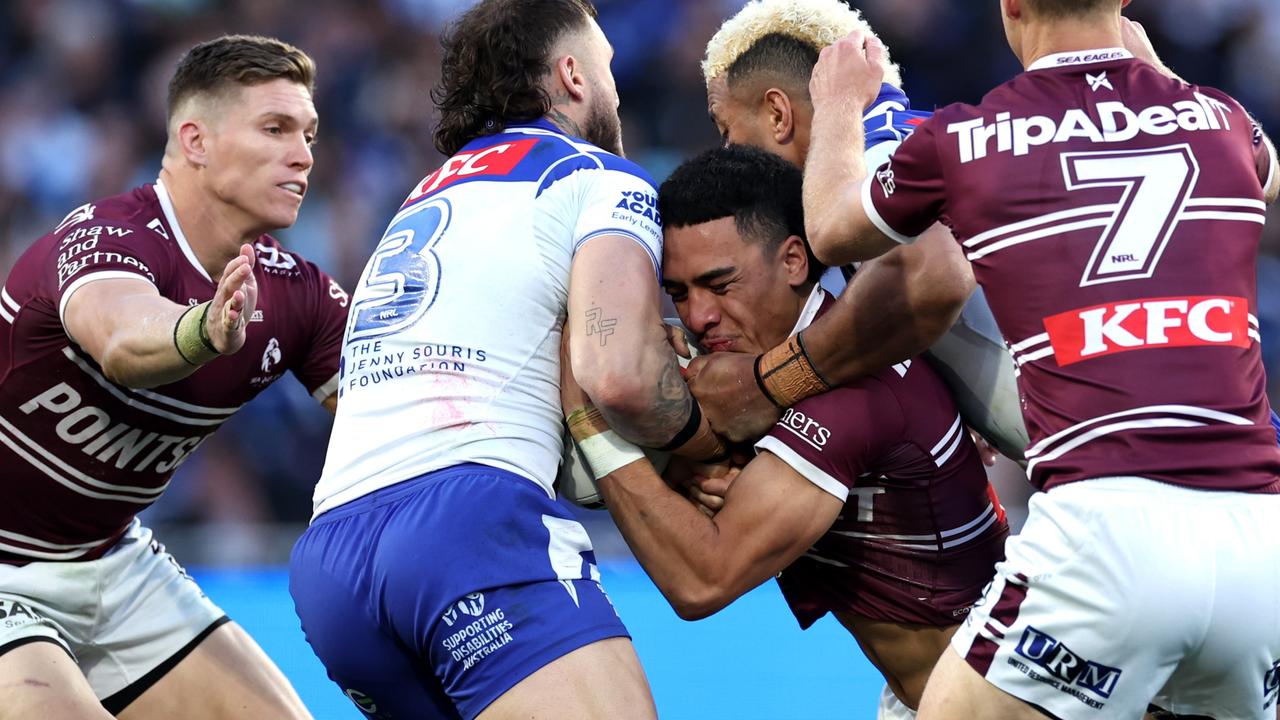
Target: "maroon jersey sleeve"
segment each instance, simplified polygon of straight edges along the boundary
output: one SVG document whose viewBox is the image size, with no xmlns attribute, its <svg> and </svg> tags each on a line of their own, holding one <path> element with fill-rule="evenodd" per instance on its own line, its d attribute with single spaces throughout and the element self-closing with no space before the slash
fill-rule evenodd
<svg viewBox="0 0 1280 720">
<path fill-rule="evenodd" d="M 290 369 L 316 400 L 323 401 L 338 390 L 338 374 L 342 343 L 350 297 L 339 283 L 310 262 L 304 262 L 309 279 L 307 286 L 312 297 L 308 307 L 314 308 L 307 319 L 311 324 L 309 348 Z"/>
<path fill-rule="evenodd" d="M 72 212 L 55 231 L 55 249 L 45 258 L 43 271 L 50 274 L 59 317 L 63 317 L 67 302 L 75 291 L 87 284 L 98 280 L 126 278 L 144 280 L 159 287 L 172 260 L 171 242 L 155 232 L 123 220 L 104 217 L 94 218 L 94 205 L 86 205 Z"/>
<path fill-rule="evenodd" d="M 842 501 L 846 500 L 858 477 L 868 472 L 870 464 L 897 438 L 901 437 L 905 421 L 899 405 L 891 392 L 875 379 L 869 378 L 851 386 L 843 386 L 803 401 L 788 409 L 770 432 L 754 445 L 758 451 L 766 450 L 776 455 L 801 475 Z"/>
<path fill-rule="evenodd" d="M 937 149 L 937 115 L 923 122 L 897 149 L 889 161 L 864 182 L 862 200 L 864 211 L 882 233 L 900 243 L 910 243 L 939 219 L 945 211 L 946 195 L 942 168 Z"/>
<path fill-rule="evenodd" d="M 1249 151 L 1253 159 L 1258 179 L 1264 191 L 1269 187 L 1276 168 L 1276 159 L 1264 138 L 1265 134 L 1261 126 L 1236 99 L 1218 89 L 1209 87 L 1196 87 L 1197 91 L 1201 94 L 1226 105 L 1234 114 L 1250 119 L 1245 132 L 1240 133 L 1241 138 L 1249 143 Z"/>
</svg>

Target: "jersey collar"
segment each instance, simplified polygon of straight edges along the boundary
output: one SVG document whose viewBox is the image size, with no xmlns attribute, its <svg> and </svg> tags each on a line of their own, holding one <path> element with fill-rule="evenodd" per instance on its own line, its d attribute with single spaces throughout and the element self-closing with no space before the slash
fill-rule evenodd
<svg viewBox="0 0 1280 720">
<path fill-rule="evenodd" d="M 1106 48 L 1053 54 L 1040 58 L 1027 67 L 1027 72 L 1077 65 L 1093 64 L 1134 58 L 1133 54 L 1121 47 Z"/>
<path fill-rule="evenodd" d="M 201 265 L 180 226 L 170 197 L 160 178 L 156 179 L 154 189 L 168 225 L 173 232 L 175 241 L 190 264 L 203 277 L 211 283 L 213 282 L 205 268 Z"/>
<path fill-rule="evenodd" d="M 820 285 L 815 285 L 800 314 L 795 326 L 789 336 L 793 336 L 808 328 L 810 324 L 814 321 L 826 298 L 826 294 Z"/>
</svg>

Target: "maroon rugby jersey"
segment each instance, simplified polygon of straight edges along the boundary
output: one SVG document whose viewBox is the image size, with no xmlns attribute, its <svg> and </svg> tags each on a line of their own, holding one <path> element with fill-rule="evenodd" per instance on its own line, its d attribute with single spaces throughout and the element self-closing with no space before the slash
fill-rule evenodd
<svg viewBox="0 0 1280 720">
<path fill-rule="evenodd" d="M 846 503 L 843 511 L 828 532 L 805 554 L 781 573 L 777 583 L 802 627 L 810 626 L 829 611 L 846 611 L 885 621 L 944 626 L 958 624 L 994 574 L 994 564 L 1002 558 L 1008 524 L 947 385 L 923 358 L 916 358 L 795 404 L 755 447 L 772 452 L 807 479 Z M 796 331 L 812 321 L 818 298 L 823 312 L 833 301 L 818 289 Z"/>
<path fill-rule="evenodd" d="M 233 355 L 216 358 L 182 381 L 149 390 L 130 390 L 109 382 L 93 359 L 69 339 L 60 320 L 67 297 L 84 283 L 107 278 L 142 278 L 156 285 L 161 295 L 184 306 L 212 299 L 216 286 L 198 263 L 177 223 L 167 194 L 159 183 L 78 208 L 21 256 L 0 293 L 0 482 L 6 501 L 0 504 L 0 562 L 89 559 L 105 553 L 139 511 L 151 504 L 165 488 L 176 466 L 240 407 L 289 369 L 318 400 L 336 392 L 340 348 L 348 297 L 338 284 L 310 263 L 285 250 L 266 234 L 256 240 L 258 297 L 243 349 Z"/>
<path fill-rule="evenodd" d="M 1020 370 L 1019 387 L 1031 443 L 1027 455 L 1032 482 L 1045 489 L 1090 477 L 1138 476 L 1195 488 L 1280 493 L 1280 454 L 1270 422 L 1256 316 L 1255 260 L 1265 216 L 1263 188 L 1275 170 L 1259 129 L 1236 101 L 1219 91 L 1174 81 L 1120 48 L 1048 56 L 974 105 L 945 107 L 917 130 L 865 187 L 863 207 L 883 232 L 903 242 L 941 218 L 961 242 Z"/>
</svg>

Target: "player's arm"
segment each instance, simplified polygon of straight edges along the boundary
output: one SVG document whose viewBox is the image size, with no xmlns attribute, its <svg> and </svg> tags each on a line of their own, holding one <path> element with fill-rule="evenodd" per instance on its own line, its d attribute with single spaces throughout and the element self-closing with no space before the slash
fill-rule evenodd
<svg viewBox="0 0 1280 720">
<path fill-rule="evenodd" d="M 191 307 L 182 306 L 161 296 L 154 285 L 142 279 L 110 278 L 87 283 L 77 289 L 67 298 L 62 318 L 67 335 L 94 358 L 111 381 L 129 388 L 147 388 L 171 383 L 191 375 L 198 367 L 220 355 L 233 353 L 244 345 L 247 321 L 256 304 L 257 288 L 252 273 L 254 254 L 251 246 L 244 245 L 240 254 L 226 265 L 212 301 Z"/>
<path fill-rule="evenodd" d="M 574 375 L 609 424 L 627 439 L 643 446 L 668 449 L 699 459 L 719 455 L 723 450 L 689 393 L 661 317 L 659 294 L 653 259 L 636 240 L 620 235 L 605 235 L 591 239 L 576 254 L 572 266 L 568 306 L 569 356 Z"/>
<path fill-rule="evenodd" d="M 894 248 L 897 244 L 873 223 L 862 205 L 863 186 L 867 179 L 864 154 L 865 133 L 862 123 L 849 122 L 849 117 L 860 117 L 879 91 L 883 70 L 884 49 L 877 39 L 856 32 L 823 49 L 811 77 L 810 92 L 814 108 L 809 151 L 805 169 L 804 200 L 807 239 L 817 258 L 831 267 L 875 258 Z"/>
<path fill-rule="evenodd" d="M 680 616 L 690 620 L 708 616 L 783 569 L 815 542 L 835 520 L 843 503 L 795 472 L 773 454 L 765 452 L 753 459 L 730 485 L 722 508 L 712 519 L 661 479 L 639 449 L 620 439 L 598 416 L 593 421 L 589 402 L 568 371 L 562 370 L 562 403 L 571 431 L 597 478 L 598 485 L 619 528 L 640 563 Z"/>
</svg>

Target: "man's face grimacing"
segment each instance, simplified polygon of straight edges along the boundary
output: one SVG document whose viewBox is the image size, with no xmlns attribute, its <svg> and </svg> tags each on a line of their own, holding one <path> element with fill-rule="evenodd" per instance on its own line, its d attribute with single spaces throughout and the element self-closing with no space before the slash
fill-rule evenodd
<svg viewBox="0 0 1280 720">
<path fill-rule="evenodd" d="M 310 93 L 304 85 L 285 79 L 274 80 L 236 88 L 218 101 L 206 146 L 207 153 L 206 182 L 215 195 L 245 216 L 245 224 L 263 232 L 291 226 L 295 222 L 307 185 L 313 162 L 311 147 L 317 130 L 318 120 Z"/>
<path fill-rule="evenodd" d="M 663 288 L 671 298 L 683 323 L 706 351 L 762 353 L 786 339 L 796 322 L 813 285 L 807 281 L 808 261 L 803 240 L 795 235 L 786 238 L 772 251 L 765 242 L 746 238 L 740 233 L 732 216 L 683 227 L 668 227 L 664 233 Z"/>
</svg>

